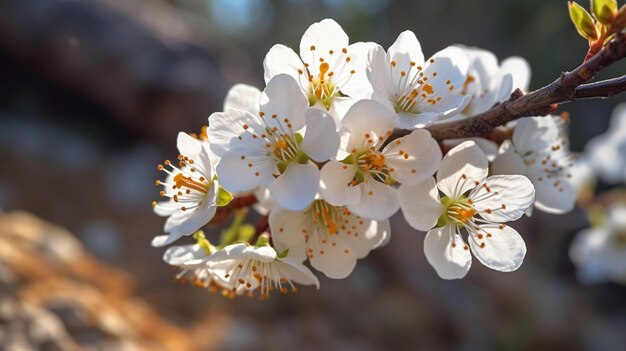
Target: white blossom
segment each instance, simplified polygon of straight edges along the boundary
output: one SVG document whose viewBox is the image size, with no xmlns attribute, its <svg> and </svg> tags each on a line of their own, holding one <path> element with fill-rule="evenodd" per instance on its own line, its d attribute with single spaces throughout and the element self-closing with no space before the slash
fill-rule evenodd
<svg viewBox="0 0 626 351">
<path fill-rule="evenodd" d="M 169 199 L 165 201 L 152 203 L 154 212 L 160 216 L 168 217 L 164 226 L 164 231 L 168 234 L 155 237 L 151 244 L 158 247 L 167 245 L 177 240 L 184 235 L 191 235 L 211 220 L 215 214 L 217 208 L 218 182 L 213 179 L 213 168 L 208 148 L 204 146 L 202 142 L 182 132 L 178 134 L 177 146 L 180 153 L 178 157 L 178 166 L 166 159 L 164 166 L 159 164 L 158 169 L 168 174 L 165 181 L 156 181 L 156 185 L 164 185 L 160 195 Z"/>
<path fill-rule="evenodd" d="M 618 204 L 610 208 L 604 223 L 598 227 L 585 229 L 578 233 L 570 249 L 570 257 L 577 267 L 578 276 L 581 281 L 588 284 L 609 281 L 624 284 L 626 283 L 626 205 Z"/>
<path fill-rule="evenodd" d="M 319 180 L 319 169 L 312 160 L 319 162 L 327 160 L 335 154 L 339 144 L 339 138 L 334 120 L 331 116 L 319 109 L 310 109 L 295 80 L 287 75 L 277 75 L 268 84 L 260 97 L 260 109 L 257 115 L 241 110 L 230 110 L 212 114 L 209 118 L 209 135 L 211 142 L 211 149 L 222 158 L 217 167 L 217 174 L 223 187 L 231 192 L 250 191 L 258 187 L 268 187 L 271 196 L 279 206 L 293 210 L 301 210 L 310 204 L 318 190 Z"/>
<path fill-rule="evenodd" d="M 585 153 L 592 167 L 602 180 L 610 184 L 622 183 L 626 181 L 626 104 L 620 104 L 614 110 L 611 119 L 609 128 L 607 132 L 590 140 L 586 146 Z"/>
<path fill-rule="evenodd" d="M 264 61 L 265 79 L 266 83 L 279 74 L 287 74 L 295 78 L 299 83 L 301 91 L 307 98 L 310 106 L 314 106 L 328 111 L 339 121 L 354 102 L 371 94 L 371 88 L 367 80 L 365 69 L 367 62 L 367 52 L 374 44 L 360 42 L 349 45 L 349 38 L 338 23 L 331 19 L 325 19 L 311 25 L 302 36 L 298 55 L 292 49 L 280 44 L 274 45 L 267 54 Z"/>
<path fill-rule="evenodd" d="M 313 267 L 331 278 L 339 279 L 347 277 L 353 270 L 358 259 L 366 257 L 371 250 L 384 244 L 390 239 L 390 230 L 389 221 L 375 221 L 362 218 L 352 213 L 347 208 L 334 206 L 321 199 L 316 199 L 311 206 L 303 211 L 297 212 L 278 209 L 271 212 L 269 216 L 269 222 L 275 244 L 290 248 L 289 255 L 294 257 L 307 258 Z"/>
<path fill-rule="evenodd" d="M 496 158 L 493 162 L 492 169 L 494 174 L 519 174 L 524 175 L 530 179 L 537 191 L 535 202 L 535 208 L 548 213 L 559 214 L 571 211 L 574 207 L 578 192 L 576 188 L 572 183 L 572 168 L 575 157 L 569 151 L 566 120 L 557 116 L 548 116 L 546 117 L 531 117 L 520 119 L 515 127 L 512 138 L 501 145 Z"/>
<path fill-rule="evenodd" d="M 372 99 L 382 104 L 392 112 L 393 120 L 396 127 L 404 129 L 412 129 L 418 127 L 423 127 L 433 122 L 460 112 L 469 103 L 470 97 L 461 95 L 459 88 L 466 79 L 468 67 L 468 60 L 460 49 L 453 47 L 449 47 L 437 53 L 425 62 L 420 44 L 412 31 L 405 31 L 400 34 L 392 46 L 385 52 L 383 48 L 378 46 L 370 52 L 370 65 L 368 69 L 368 77 L 373 88 Z"/>
<path fill-rule="evenodd" d="M 485 155 L 473 141 L 467 141 L 449 151 L 444 158 L 435 178 L 430 177 L 416 185 L 401 185 L 399 193 L 403 214 L 408 223 L 417 230 L 428 231 L 424 241 L 424 251 L 427 259 L 442 279 L 456 279 L 464 277 L 470 269 L 471 259 L 470 249 L 479 261 L 489 268 L 505 272 L 514 271 L 521 265 L 526 252 L 525 243 L 516 230 L 503 223 L 516 220 L 521 217 L 534 200 L 534 188 L 526 177 L 518 175 L 501 175 L 488 177 L 488 161 Z M 461 228 L 467 232 L 468 246 L 461 235 Z"/>
<path fill-rule="evenodd" d="M 342 143 L 336 160 L 332 160 L 323 166 L 320 177 L 321 181 L 320 193 L 327 202 L 335 206 L 345 206 L 352 212 L 362 217 L 377 220 L 386 220 L 399 209 L 397 190 L 392 186 L 398 182 L 404 184 L 415 184 L 432 175 L 440 164 L 441 152 L 438 145 L 428 132 L 422 129 L 415 130 L 408 135 L 397 139 L 384 146 L 388 138 L 392 135 L 393 127 L 392 112 L 380 104 L 370 100 L 363 100 L 356 103 L 348 112 L 342 122 Z"/>
<path fill-rule="evenodd" d="M 296 292 L 297 288 L 294 283 L 305 285 L 314 285 L 319 289 L 319 281 L 311 271 L 299 262 L 289 257 L 281 257 L 270 245 L 253 246 L 243 243 L 235 243 L 227 246 L 196 262 L 190 264 L 199 263 L 206 264 L 214 275 L 219 276 L 232 293 L 237 295 L 246 294 L 251 297 L 254 292 L 259 292 L 259 298 L 264 299 L 269 297 L 271 291 L 277 290 L 281 293 Z"/>
<path fill-rule="evenodd" d="M 457 45 L 468 57 L 470 63 L 466 80 L 460 87 L 461 94 L 471 96 L 471 101 L 463 111 L 464 116 L 472 116 L 486 111 L 492 107 L 497 103 L 507 100 L 513 91 L 518 88 L 525 92 L 528 88 L 531 72 L 529 64 L 525 59 L 516 56 L 507 58 L 499 64 L 497 58 L 492 52 L 482 49 Z"/>
</svg>

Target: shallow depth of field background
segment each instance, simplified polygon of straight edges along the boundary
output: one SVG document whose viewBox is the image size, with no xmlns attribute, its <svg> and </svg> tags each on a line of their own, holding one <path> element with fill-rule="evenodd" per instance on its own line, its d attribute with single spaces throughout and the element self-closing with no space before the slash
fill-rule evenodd
<svg viewBox="0 0 626 351">
<path fill-rule="evenodd" d="M 444 349 L 465 350 L 490 349 L 520 350 L 535 349 L 604 350 L 626 343 L 626 288 L 611 284 L 582 286 L 566 253 L 575 233 L 589 224 L 580 209 L 561 217 L 538 213 L 513 224 L 525 238 L 529 253 L 519 271 L 507 274 L 492 271 L 475 262 L 466 279 L 450 282 L 439 279 L 421 252 L 424 234 L 408 228 L 400 213 L 392 218 L 393 231 L 391 243 L 358 263 L 356 270 L 346 280 L 329 280 L 319 275 L 322 289 L 304 288 L 294 295 L 275 294 L 270 300 L 227 299 L 193 287 L 171 282 L 175 272 L 160 260 L 164 249 L 150 248 L 150 239 L 160 233 L 164 220 L 152 214 L 150 202 L 158 197 L 156 164 L 176 155 L 175 142 L 177 131 L 197 132 L 211 112 L 221 110 L 222 100 L 231 85 L 240 81 L 263 88 L 263 55 L 277 42 L 297 49 L 302 34 L 311 23 L 330 17 L 339 22 L 353 41 L 375 41 L 387 48 L 402 30 L 414 30 L 426 56 L 457 42 L 489 49 L 501 59 L 514 54 L 527 58 L 532 68 L 531 91 L 551 82 L 562 71 L 576 67 L 585 55 L 586 44 L 570 24 L 565 1 L 501 1 L 287 0 L 6 0 L 0 3 L 0 210 L 24 210 L 73 232 L 94 257 L 133 276 L 136 295 L 165 319 L 187 331 L 199 348 L 226 350 L 271 349 L 320 350 Z M 586 141 L 606 130 L 612 107 L 626 99 L 623 95 L 612 99 L 576 102 L 563 107 L 571 113 L 572 149 L 581 152 Z M 622 62 L 602 76 L 619 75 L 626 67 Z"/>
</svg>

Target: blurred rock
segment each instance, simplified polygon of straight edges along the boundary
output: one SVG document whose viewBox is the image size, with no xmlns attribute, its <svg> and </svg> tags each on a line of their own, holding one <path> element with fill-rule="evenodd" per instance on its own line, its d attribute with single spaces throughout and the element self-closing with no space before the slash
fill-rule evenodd
<svg viewBox="0 0 626 351">
<path fill-rule="evenodd" d="M 22 212 L 15 212 L 7 214 L 0 213 L 0 345 L 2 350 L 79 350 L 86 349 L 109 350 L 191 350 L 198 349 L 190 335 L 165 321 L 144 302 L 132 296 L 133 280 L 126 274 L 104 265 L 84 251 L 79 241 L 68 231 L 44 222 L 33 216 Z"/>
</svg>

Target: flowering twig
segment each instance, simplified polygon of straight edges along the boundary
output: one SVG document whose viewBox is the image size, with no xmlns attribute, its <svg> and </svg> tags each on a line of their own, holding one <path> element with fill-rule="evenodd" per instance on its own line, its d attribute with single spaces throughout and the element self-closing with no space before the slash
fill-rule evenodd
<svg viewBox="0 0 626 351">
<path fill-rule="evenodd" d="M 524 95 L 518 90 L 514 91 L 510 98 L 506 101 L 493 107 L 487 111 L 463 120 L 433 125 L 427 128 L 435 139 L 439 140 L 489 135 L 493 129 L 521 117 L 545 115 L 555 110 L 559 104 L 579 99 L 608 97 L 626 90 L 626 78 L 622 77 L 605 81 L 583 85 L 605 68 L 626 57 L 626 34 L 620 32 L 597 54 L 572 71 L 564 73 L 552 83 L 540 89 Z"/>
</svg>

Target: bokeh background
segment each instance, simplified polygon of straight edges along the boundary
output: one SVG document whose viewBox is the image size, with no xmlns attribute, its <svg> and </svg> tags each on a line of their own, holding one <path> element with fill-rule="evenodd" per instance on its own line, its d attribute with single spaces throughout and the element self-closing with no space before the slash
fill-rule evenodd
<svg viewBox="0 0 626 351">
<path fill-rule="evenodd" d="M 161 233 L 163 220 L 152 214 L 150 202 L 158 196 L 156 164 L 176 155 L 175 140 L 178 130 L 197 132 L 211 112 L 220 110 L 228 87 L 240 81 L 263 88 L 263 57 L 273 44 L 282 43 L 297 48 L 301 35 L 311 23 L 329 17 L 338 20 L 353 41 L 375 41 L 387 48 L 402 30 L 414 30 L 427 56 L 454 43 L 491 49 L 501 59 L 514 54 L 527 58 L 532 68 L 531 91 L 550 82 L 563 71 L 576 67 L 585 55 L 586 45 L 569 22 L 566 1 L 474 0 L 453 1 L 345 0 L 3 0 L 0 4 L 0 210 L 0 293 L 0 349 L 13 345 L 52 350 L 72 347 L 97 350 L 137 349 L 266 350 L 441 350 L 528 349 L 607 350 L 626 346 L 626 288 L 611 284 L 580 285 L 567 253 L 574 234 L 588 225 L 585 213 L 578 209 L 562 217 L 537 213 L 514 224 L 526 240 L 528 251 L 524 265 L 513 274 L 496 273 L 476 263 L 465 280 L 448 282 L 439 279 L 422 254 L 423 233 L 409 229 L 401 215 L 392 217 L 392 242 L 360 262 L 352 275 L 343 281 L 321 278 L 321 289 L 303 288 L 298 294 L 272 297 L 269 301 L 230 299 L 171 281 L 175 272 L 160 260 L 164 250 L 149 247 L 153 236 Z M 626 98 L 621 95 L 606 101 L 582 101 L 563 106 L 571 115 L 572 149 L 582 151 L 587 140 L 607 130 L 611 109 Z M 83 251 L 97 268 L 68 259 L 67 242 Z M 44 337 L 32 331 L 39 318 L 57 319 Z M 606 78 L 626 71 L 622 62 L 601 75 Z M 61 247 L 54 255 L 39 252 L 59 239 Z M 25 211 L 70 232 L 44 224 L 16 210 Z M 115 322 L 101 320 L 104 313 L 118 313 Z M 152 319 L 159 327 L 136 327 Z M 34 304 L 42 314 L 29 315 Z"/>
</svg>

